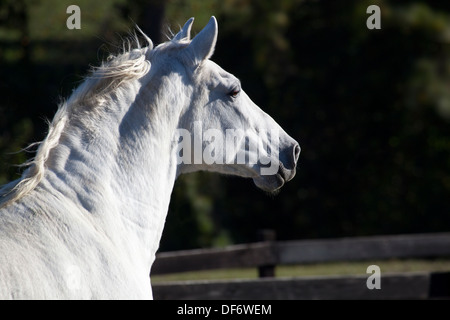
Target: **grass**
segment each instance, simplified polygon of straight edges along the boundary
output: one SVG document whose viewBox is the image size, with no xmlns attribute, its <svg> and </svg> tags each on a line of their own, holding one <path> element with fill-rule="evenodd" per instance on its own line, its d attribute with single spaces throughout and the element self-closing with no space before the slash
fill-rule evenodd
<svg viewBox="0 0 450 320">
<path fill-rule="evenodd" d="M 382 273 L 414 272 L 427 271 L 450 271 L 450 259 L 438 259 L 434 260 L 393 260 L 354 262 L 341 262 L 321 264 L 283 266 L 276 266 L 276 278 L 291 277 L 320 276 L 362 274 L 366 274 L 367 267 L 370 265 L 378 265 Z M 244 269 L 230 269 L 201 271 L 152 276 L 152 284 L 158 283 L 175 281 L 214 280 L 245 279 L 256 279 L 258 275 L 256 268 L 248 268 Z"/>
</svg>

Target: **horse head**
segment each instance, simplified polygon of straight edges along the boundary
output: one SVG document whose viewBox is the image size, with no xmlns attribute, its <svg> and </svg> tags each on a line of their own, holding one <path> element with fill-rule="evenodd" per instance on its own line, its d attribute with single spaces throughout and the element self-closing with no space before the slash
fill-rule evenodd
<svg viewBox="0 0 450 320">
<path fill-rule="evenodd" d="M 173 41 L 178 41 L 182 46 L 174 57 L 182 67 L 185 89 L 181 94 L 190 97 L 179 112 L 178 128 L 173 139 L 178 145 L 174 155 L 177 159 L 178 174 L 202 170 L 218 172 L 252 178 L 257 187 L 270 192 L 277 190 L 294 177 L 300 150 L 299 144 L 292 138 L 276 123 L 274 119 L 260 109 L 244 91 L 238 78 L 224 70 L 210 59 L 215 49 L 218 33 L 217 20 L 213 16 L 204 29 L 191 40 L 190 33 L 194 18 L 189 19 L 179 33 L 175 35 Z"/>
</svg>

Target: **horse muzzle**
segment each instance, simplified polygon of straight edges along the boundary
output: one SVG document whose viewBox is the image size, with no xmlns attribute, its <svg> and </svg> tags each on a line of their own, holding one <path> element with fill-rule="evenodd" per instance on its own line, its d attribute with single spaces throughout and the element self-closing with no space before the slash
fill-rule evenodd
<svg viewBox="0 0 450 320">
<path fill-rule="evenodd" d="M 301 150 L 300 145 L 296 142 L 280 151 L 279 155 L 278 168 L 277 172 L 275 174 L 267 175 L 260 175 L 257 177 L 253 178 L 255 185 L 261 189 L 265 191 L 271 192 L 275 192 L 283 186 L 287 182 L 293 179 L 296 173 L 296 168 L 299 157 Z"/>
</svg>

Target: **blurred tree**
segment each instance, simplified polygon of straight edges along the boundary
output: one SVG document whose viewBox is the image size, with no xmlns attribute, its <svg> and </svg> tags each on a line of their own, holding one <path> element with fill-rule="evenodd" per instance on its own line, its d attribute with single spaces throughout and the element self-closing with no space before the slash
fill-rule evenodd
<svg viewBox="0 0 450 320">
<path fill-rule="evenodd" d="M 0 94 L 5 97 L 0 105 L 0 146 L 1 162 L 13 163 L 20 164 L 26 160 L 26 155 L 17 152 L 27 141 L 31 137 L 33 129 L 32 123 L 29 118 L 25 117 L 20 119 L 16 118 L 16 114 L 7 108 L 7 104 L 16 105 L 20 111 L 20 102 L 24 102 L 19 92 L 11 92 L 10 87 L 5 80 L 6 75 L 14 74 L 8 67 L 5 62 L 5 56 L 13 52 L 16 54 L 15 60 L 22 70 L 29 66 L 30 58 L 28 23 L 28 3 L 22 1 L 0 0 L 0 25 L 3 32 L 9 34 L 0 47 L 0 74 L 3 80 L 0 83 Z M 10 165 L 0 165 L 0 184 L 6 183 L 7 181 L 17 177 L 16 173 L 17 169 Z M 13 37 L 16 36 L 19 44 L 16 46 L 12 45 Z M 20 79 L 12 79 L 17 83 Z"/>
<path fill-rule="evenodd" d="M 19 35 L 19 38 L 22 49 L 22 54 L 20 55 L 20 59 L 22 63 L 27 63 L 30 61 L 29 38 L 29 19 L 28 6 L 32 3 L 37 1 L 31 1 L 25 2 L 25 0 L 0 0 L 0 26 L 7 29 L 14 34 L 16 31 Z"/>
<path fill-rule="evenodd" d="M 165 15 L 166 1 L 164 0 L 131 0 L 124 3 L 120 3 L 116 5 L 124 19 L 131 19 L 151 38 L 155 45 L 156 45 L 164 41 L 163 24 Z"/>
<path fill-rule="evenodd" d="M 232 178 L 221 178 L 218 186 L 222 191 L 222 196 L 214 200 L 215 224 L 228 231 L 234 242 L 252 241 L 257 229 L 270 227 L 278 230 L 279 238 L 288 239 L 391 233 L 445 231 L 450 227 L 450 218 L 446 212 L 449 205 L 450 157 L 449 104 L 449 37 L 450 23 L 448 6 L 412 1 L 393 2 L 387 1 L 336 1 L 245 1 L 229 0 L 224 2 L 219 17 L 220 29 L 218 46 L 212 59 L 242 79 L 244 88 L 256 103 L 271 114 L 303 147 L 296 179 L 287 184 L 277 197 L 265 197 L 248 181 Z M 376 3 L 382 8 L 382 30 L 366 29 L 367 7 Z"/>
</svg>

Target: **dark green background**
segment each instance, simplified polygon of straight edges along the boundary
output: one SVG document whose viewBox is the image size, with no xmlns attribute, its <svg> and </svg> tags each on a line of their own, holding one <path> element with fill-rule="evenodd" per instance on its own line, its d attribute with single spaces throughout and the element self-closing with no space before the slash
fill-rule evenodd
<svg viewBox="0 0 450 320">
<path fill-rule="evenodd" d="M 204 173 L 182 176 L 176 183 L 160 250 L 216 246 L 255 240 L 258 229 L 275 229 L 278 239 L 288 239 L 444 231 L 450 230 L 449 198 L 450 177 L 450 3 L 422 1 L 317 1 L 285 0 L 157 1 L 153 0 L 113 1 L 0 0 L 0 184 L 17 178 L 20 170 L 12 164 L 20 164 L 33 154 L 18 151 L 32 142 L 42 140 L 46 133 L 46 118 L 51 119 L 61 98 L 67 97 L 88 71 L 90 65 L 97 65 L 111 52 L 118 52 L 121 39 L 136 21 L 157 43 L 165 40 L 169 25 L 175 33 L 190 16 L 196 16 L 193 34 L 200 30 L 213 14 L 219 21 L 219 38 L 213 60 L 241 79 L 244 88 L 251 98 L 277 121 L 302 147 L 297 176 L 275 196 L 269 196 L 257 189 L 250 180 Z M 76 3 L 81 9 L 81 30 L 68 30 L 66 7 Z M 366 8 L 374 3 L 381 8 L 381 30 L 368 30 Z"/>
</svg>

